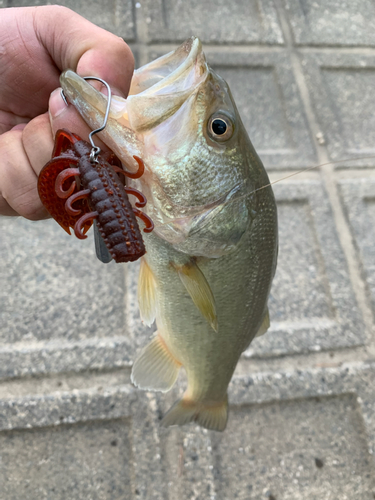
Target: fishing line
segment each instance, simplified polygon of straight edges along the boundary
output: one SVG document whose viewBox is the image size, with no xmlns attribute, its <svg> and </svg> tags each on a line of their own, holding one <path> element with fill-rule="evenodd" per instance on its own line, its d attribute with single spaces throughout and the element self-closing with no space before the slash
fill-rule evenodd
<svg viewBox="0 0 375 500">
<path fill-rule="evenodd" d="M 311 166 L 290 174 L 267 184 L 236 198 L 220 203 L 216 206 L 225 206 L 230 204 L 236 202 L 243 200 L 255 193 L 282 181 L 300 174 L 311 170 L 329 165 L 334 164 L 342 163 L 352 161 L 352 162 L 362 160 L 374 159 L 375 157 L 374 155 L 370 156 L 358 157 L 334 161 L 334 160 L 318 165 Z M 193 216 L 180 218 L 171 219 L 167 222 L 158 224 L 155 224 L 155 228 L 166 226 L 171 224 L 175 222 L 182 222 L 188 219 L 201 215 L 211 209 L 206 208 L 201 211 L 196 212 Z M 212 202 L 211 205 L 215 205 Z M 186 208 L 185 206 L 180 208 Z"/>
</svg>

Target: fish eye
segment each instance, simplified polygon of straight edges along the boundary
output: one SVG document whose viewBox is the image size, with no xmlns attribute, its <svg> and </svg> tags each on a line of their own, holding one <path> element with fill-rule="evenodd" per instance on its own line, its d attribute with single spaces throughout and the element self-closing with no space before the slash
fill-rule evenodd
<svg viewBox="0 0 375 500">
<path fill-rule="evenodd" d="M 211 138 L 217 141 L 223 142 L 226 141 L 232 137 L 234 130 L 233 122 L 229 117 L 223 114 L 218 114 L 218 113 L 211 116 L 208 122 L 208 132 Z"/>
</svg>

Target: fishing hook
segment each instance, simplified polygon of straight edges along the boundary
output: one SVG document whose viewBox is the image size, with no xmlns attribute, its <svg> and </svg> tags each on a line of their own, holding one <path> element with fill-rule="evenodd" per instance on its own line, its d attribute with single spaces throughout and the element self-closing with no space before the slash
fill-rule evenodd
<svg viewBox="0 0 375 500">
<path fill-rule="evenodd" d="M 92 76 L 87 76 L 82 78 L 85 80 L 93 80 L 100 81 L 107 88 L 108 94 L 107 105 L 105 114 L 103 124 L 102 126 L 90 132 L 89 136 L 89 140 L 91 144 L 92 148 L 90 155 L 90 161 L 93 163 L 97 163 L 97 156 L 100 154 L 101 150 L 98 146 L 96 146 L 92 138 L 93 135 L 102 131 L 106 127 L 110 110 L 112 95 L 110 87 L 108 83 L 102 79 L 98 77 Z M 68 103 L 65 95 L 63 89 L 61 89 L 61 96 L 65 104 L 68 106 Z"/>
</svg>

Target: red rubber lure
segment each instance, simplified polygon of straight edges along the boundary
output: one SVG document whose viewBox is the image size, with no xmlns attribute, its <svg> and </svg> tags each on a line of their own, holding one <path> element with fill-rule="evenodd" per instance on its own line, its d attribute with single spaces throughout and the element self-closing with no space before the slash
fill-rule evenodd
<svg viewBox="0 0 375 500">
<path fill-rule="evenodd" d="M 51 161 L 46 164 L 40 173 L 38 181 L 38 190 L 41 201 L 49 213 L 69 235 L 72 227 L 76 236 L 81 239 L 87 238 L 86 233 L 95 219 L 100 233 L 113 259 L 117 262 L 126 262 L 138 260 L 146 251 L 136 217 L 141 218 L 145 224 L 144 232 L 152 232 L 154 225 L 150 218 L 138 209 L 146 206 L 146 199 L 142 193 L 135 189 L 124 186 L 117 174 L 132 178 L 140 178 L 144 171 L 144 163 L 139 157 L 133 156 L 140 168 L 134 174 L 123 170 L 121 162 L 113 153 L 98 154 L 92 159 L 92 146 L 77 135 L 61 128 L 56 134 L 55 143 Z M 138 200 L 133 208 L 128 199 L 128 194 L 134 195 Z"/>
</svg>

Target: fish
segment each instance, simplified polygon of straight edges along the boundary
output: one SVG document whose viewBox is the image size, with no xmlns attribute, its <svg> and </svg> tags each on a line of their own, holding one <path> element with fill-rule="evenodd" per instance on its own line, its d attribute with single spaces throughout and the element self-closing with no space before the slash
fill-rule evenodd
<svg viewBox="0 0 375 500">
<path fill-rule="evenodd" d="M 228 417 L 228 387 L 241 354 L 256 336 L 264 334 L 270 325 L 267 303 L 277 263 L 278 241 L 277 209 L 273 192 L 265 169 L 248 136 L 227 83 L 208 64 L 198 37 L 191 37 L 175 50 L 136 70 L 126 99 L 113 96 L 109 118 L 101 137 L 130 171 L 135 170 L 134 154 L 143 159 L 145 166 L 144 176 L 130 183 L 147 197 L 146 213 L 154 221 L 155 231 L 144 236 L 146 253 L 141 260 L 138 287 L 138 299 L 141 318 L 147 326 L 156 321 L 157 331 L 139 354 L 132 367 L 131 380 L 136 387 L 149 391 L 167 392 L 173 387 L 183 366 L 187 376 L 187 388 L 182 398 L 173 405 L 160 423 L 166 427 L 194 422 L 207 429 L 224 431 Z M 75 106 L 92 130 L 101 126 L 107 102 L 105 97 L 72 71 L 67 69 L 60 78 L 62 88 L 69 101 Z"/>
</svg>

